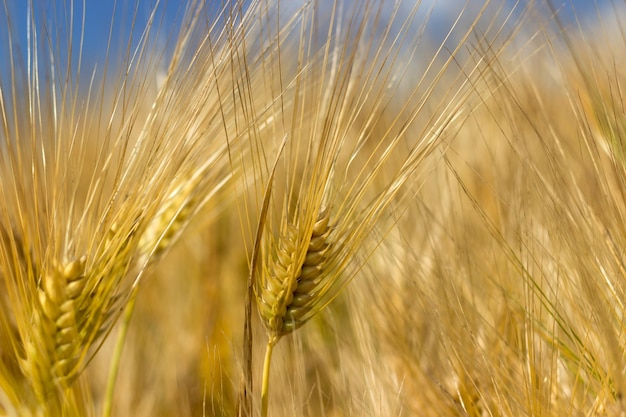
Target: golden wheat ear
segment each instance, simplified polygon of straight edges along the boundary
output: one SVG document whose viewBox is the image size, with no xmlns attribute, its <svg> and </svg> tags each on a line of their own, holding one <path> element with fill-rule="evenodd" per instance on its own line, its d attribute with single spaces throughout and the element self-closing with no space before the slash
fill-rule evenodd
<svg viewBox="0 0 626 417">
<path fill-rule="evenodd" d="M 315 314 L 324 293 L 332 277 L 328 270 L 330 251 L 330 211 L 326 207 L 318 215 L 311 232 L 302 225 L 287 223 L 275 242 L 268 242 L 269 258 L 257 280 L 256 295 L 258 310 L 265 326 L 270 333 L 270 337 L 276 340 L 300 327 Z"/>
<path fill-rule="evenodd" d="M 326 267 L 334 262 L 329 262 L 331 228 L 329 223 L 330 217 L 328 208 L 324 208 L 319 213 L 312 229 L 304 223 L 286 223 L 277 238 L 278 242 L 266 242 L 267 259 L 255 281 L 256 304 L 263 323 L 269 334 L 264 365 L 262 388 L 262 416 L 268 415 L 268 404 L 269 373 L 273 348 L 282 336 L 289 334 L 302 326 L 321 309 L 325 306 L 325 294 L 338 279 Z"/>
<path fill-rule="evenodd" d="M 89 89 L 82 90 L 80 72 L 83 63 L 72 61 L 77 54 L 70 53 L 65 63 L 54 54 L 82 49 L 63 32 L 75 33 L 73 14 L 57 28 L 48 26 L 44 8 L 28 1 L 29 22 L 28 67 L 23 70 L 29 83 L 19 84 L 18 48 L 10 49 L 4 58 L 13 64 L 10 77 L 0 77 L 0 117 L 3 121 L 0 137 L 0 221 L 7 231 L 14 224 L 16 233 L 4 232 L 0 261 L 1 282 L 7 294 L 7 315 L 2 317 L 3 332 L 15 335 L 2 355 L 9 354 L 11 364 L 17 363 L 24 382 L 6 390 L 10 405 L 44 415 L 59 415 L 63 404 L 80 390 L 76 380 L 100 348 L 143 276 L 146 267 L 167 251 L 204 204 L 226 185 L 235 172 L 226 159 L 227 147 L 218 119 L 222 111 L 229 120 L 229 110 L 216 100 L 215 90 L 230 84 L 226 61 L 220 54 L 228 53 L 228 46 L 213 51 L 201 21 L 203 7 L 195 2 L 189 6 L 188 20 L 181 30 L 164 82 L 155 88 L 150 82 L 163 55 L 151 46 L 151 38 L 159 29 L 156 6 L 151 12 L 138 45 L 129 40 L 121 63 L 111 64 L 111 73 L 94 71 Z M 13 35 L 10 14 L 5 17 L 9 41 Z M 11 386 L 9 378 L 0 377 L 0 385 Z M 50 36 L 42 42 L 40 31 Z"/>
<path fill-rule="evenodd" d="M 68 387 L 76 375 L 79 362 L 80 352 L 82 348 L 79 342 L 79 331 L 76 318 L 78 297 L 85 288 L 85 268 L 86 256 L 60 264 L 55 263 L 47 269 L 42 279 L 41 287 L 37 291 L 39 306 L 34 317 L 33 330 L 30 338 L 25 341 L 25 357 L 22 361 L 22 368 L 25 374 L 33 378 L 32 383 L 38 397 L 44 400 L 56 388 L 64 389 Z"/>
<path fill-rule="evenodd" d="M 449 128 L 462 121 L 471 90 L 467 77 L 475 77 L 481 59 L 469 60 L 456 77 L 447 76 L 461 60 L 459 55 L 480 17 L 466 27 L 458 28 L 460 43 L 455 50 L 443 52 L 444 46 L 430 51 L 420 77 L 411 78 L 420 45 L 418 4 L 412 4 L 406 9 L 396 4 L 388 10 L 375 0 L 354 5 L 340 1 L 332 3 L 327 21 L 318 18 L 324 4 L 314 1 L 301 8 L 297 30 L 277 30 L 273 27 L 263 28 L 270 42 L 263 55 L 263 81 L 256 96 L 250 98 L 250 108 L 258 107 L 259 121 L 250 126 L 257 187 L 267 183 L 266 171 L 279 138 L 288 138 L 275 178 L 273 195 L 262 236 L 260 264 L 254 272 L 254 288 L 258 311 L 269 338 L 263 370 L 261 414 L 267 416 L 269 373 L 272 351 L 279 339 L 301 327 L 334 300 L 358 273 L 394 222 L 389 210 L 392 202 L 405 201 L 420 187 L 425 163 L 444 140 Z M 248 206 L 250 199 L 244 202 L 247 215 L 256 211 Z M 403 102 L 396 107 L 391 104 L 401 96 Z M 456 22 L 449 30 L 448 36 L 457 31 Z M 277 11 L 281 3 L 276 1 L 272 10 Z M 291 55 L 295 62 L 287 62 Z"/>
</svg>

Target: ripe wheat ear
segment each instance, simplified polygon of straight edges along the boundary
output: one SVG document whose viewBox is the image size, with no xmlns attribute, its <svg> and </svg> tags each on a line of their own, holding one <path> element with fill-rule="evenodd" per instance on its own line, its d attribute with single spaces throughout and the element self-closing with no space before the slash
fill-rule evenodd
<svg viewBox="0 0 626 417">
<path fill-rule="evenodd" d="M 247 71 L 247 79 L 262 79 L 255 94 L 247 99 L 259 119 L 251 124 L 251 168 L 258 191 L 263 190 L 265 198 L 243 196 L 244 213 L 251 217 L 261 212 L 251 259 L 252 289 L 259 313 L 269 337 L 264 366 L 260 413 L 267 416 L 270 361 L 273 349 L 280 339 L 303 325 L 331 302 L 359 271 L 380 240 L 370 234 L 377 227 L 386 228 L 386 210 L 393 201 L 410 195 L 408 190 L 418 188 L 422 165 L 439 145 L 448 127 L 462 119 L 462 109 L 469 96 L 465 75 L 473 76 L 479 61 L 468 64 L 462 77 L 449 79 L 450 88 L 440 86 L 445 73 L 453 66 L 460 46 L 445 58 L 439 48 L 425 66 L 427 72 L 415 82 L 406 76 L 420 45 L 420 33 L 414 31 L 419 7 L 413 5 L 405 15 L 397 5 L 391 9 L 389 21 L 380 20 L 382 6 L 374 2 L 366 2 L 357 6 L 335 1 L 324 25 L 316 13 L 322 8 L 319 2 L 308 4 L 298 11 L 297 26 L 283 30 L 265 26 L 263 14 L 280 10 L 280 0 L 262 11 L 259 21 L 268 46 L 264 48 L 260 65 Z M 399 108 L 390 109 L 390 104 L 398 93 L 405 100 Z M 384 33 L 382 39 L 373 40 L 367 33 Z M 245 218 L 241 226 L 249 227 L 256 221 Z M 250 335 L 246 333 L 245 349 L 251 349 Z M 260 201 L 263 208 L 256 211 L 253 203 Z M 467 39 L 471 26 L 460 38 Z M 324 42 L 318 41 L 325 29 Z M 291 54 L 296 62 L 286 59 Z"/>
<path fill-rule="evenodd" d="M 303 325 L 314 310 L 327 282 L 324 278 L 328 272 L 324 268 L 326 263 L 330 263 L 332 254 L 330 246 L 332 229 L 329 223 L 329 209 L 322 209 L 314 225 L 310 236 L 303 236 L 300 232 L 302 226 L 298 224 L 287 224 L 283 234 L 279 235 L 276 242 L 268 243 L 268 247 L 275 251 L 270 255 L 266 269 L 260 275 L 257 294 L 259 312 L 275 343 L 282 336 L 290 333 Z"/>
<path fill-rule="evenodd" d="M 165 252 L 204 205 L 224 188 L 238 171 L 228 163 L 226 143 L 218 120 L 220 115 L 232 111 L 211 93 L 231 84 L 228 63 L 221 29 L 207 28 L 201 20 L 202 5 L 190 7 L 162 84 L 150 83 L 162 69 L 160 53 L 149 42 L 158 37 L 157 8 L 151 12 L 139 45 L 127 44 L 123 62 L 116 69 L 117 79 L 99 79 L 95 69 L 88 91 L 80 86 L 82 62 L 72 54 L 60 65 L 57 49 L 79 50 L 83 47 L 73 38 L 65 39 L 63 30 L 73 34 L 73 14 L 53 28 L 43 10 L 29 2 L 28 67 L 20 72 L 17 47 L 7 49 L 3 62 L 11 63 L 9 76 L 0 76 L 0 199 L 0 249 L 0 282 L 3 286 L 2 334 L 10 335 L 11 341 L 3 341 L 2 357 L 9 356 L 7 363 L 19 364 L 19 369 L 0 373 L 1 407 L 39 415 L 87 415 L 83 385 L 75 382 L 98 349 L 141 282 L 145 268 Z M 8 45 L 18 45 L 9 13 L 2 34 Z M 206 40 L 216 36 L 215 44 Z"/>
</svg>

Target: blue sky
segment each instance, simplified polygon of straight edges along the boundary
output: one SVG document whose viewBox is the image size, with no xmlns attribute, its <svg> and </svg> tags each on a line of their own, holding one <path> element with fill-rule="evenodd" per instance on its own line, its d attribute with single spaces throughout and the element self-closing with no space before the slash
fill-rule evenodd
<svg viewBox="0 0 626 417">
<path fill-rule="evenodd" d="M 112 50 L 119 51 L 123 50 L 130 35 L 132 17 L 134 13 L 133 7 L 138 4 L 136 11 L 137 21 L 135 25 L 136 30 L 132 34 L 136 40 L 145 26 L 156 0 L 141 0 L 137 3 L 132 0 L 117 0 L 117 5 L 114 12 L 114 0 L 85 0 L 85 26 L 82 32 L 84 36 L 83 58 L 85 63 L 102 62 L 106 51 L 111 22 L 114 18 L 115 26 Z M 552 0 L 552 4 L 559 9 L 564 20 L 572 22 L 574 12 L 586 22 L 593 21 L 597 18 L 596 8 L 602 10 L 610 10 L 611 0 Z M 437 21 L 445 21 L 453 18 L 464 3 L 464 0 L 423 0 L 422 6 L 425 11 L 433 7 L 433 18 Z M 63 5 L 70 2 L 66 0 L 56 0 L 46 1 L 42 0 L 39 4 L 45 4 L 48 25 L 56 29 L 66 27 L 66 16 L 70 14 Z M 181 7 L 182 2 L 171 0 L 161 0 L 159 15 L 165 28 L 176 28 L 180 23 L 183 11 Z M 11 21 L 16 27 L 21 42 L 25 41 L 28 2 L 20 0 L 9 0 Z M 4 32 L 0 36 L 0 57 L 6 57 L 8 42 Z M 74 17 L 80 21 L 83 11 L 82 0 L 75 2 Z M 76 42 L 81 32 L 81 25 L 79 21 L 74 23 L 74 34 Z M 4 23 L 6 19 L 4 7 L 0 7 L 0 22 Z M 219 4 L 223 1 L 207 0 L 208 4 Z M 66 37 L 70 34 L 62 32 L 58 35 Z M 514 4 L 515 0 L 506 0 L 510 4 Z M 323 5 L 325 1 L 330 4 L 330 0 L 321 0 Z M 165 38 L 161 40 L 165 45 Z M 492 3 L 500 3 L 496 0 Z"/>
</svg>

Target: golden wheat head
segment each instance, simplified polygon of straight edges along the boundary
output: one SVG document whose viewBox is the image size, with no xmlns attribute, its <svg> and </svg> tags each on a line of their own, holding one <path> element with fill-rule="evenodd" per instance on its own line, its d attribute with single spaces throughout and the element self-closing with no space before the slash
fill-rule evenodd
<svg viewBox="0 0 626 417">
<path fill-rule="evenodd" d="M 272 349 L 281 337 L 301 327 L 336 298 L 359 271 L 380 242 L 381 236 L 394 222 L 388 211 L 393 202 L 405 201 L 419 186 L 425 163 L 442 142 L 447 129 L 461 119 L 469 94 L 468 77 L 474 77 L 481 63 L 469 59 L 457 76 L 444 76 L 458 63 L 461 46 L 446 57 L 439 48 L 426 63 L 423 77 L 412 77 L 408 75 L 420 48 L 419 35 L 412 31 L 420 21 L 419 4 L 406 8 L 398 4 L 384 12 L 387 19 L 380 19 L 384 6 L 374 1 L 353 5 L 339 1 L 326 10 L 321 2 L 312 2 L 298 10 L 297 18 L 287 21 L 284 28 L 264 27 L 264 14 L 278 11 L 282 2 L 278 1 L 270 7 L 260 10 L 259 24 L 267 46 L 261 48 L 261 69 L 247 73 L 244 80 L 258 80 L 258 89 L 247 104 L 258 117 L 250 124 L 251 170 L 257 196 L 243 198 L 247 216 L 258 216 L 259 221 L 244 219 L 244 226 L 257 225 L 251 259 L 251 286 L 260 316 L 269 336 L 263 382 L 262 415 L 267 413 L 267 376 Z M 453 25 L 449 32 L 459 31 L 465 40 L 474 26 L 458 29 Z M 403 105 L 396 107 L 390 105 L 396 96 L 403 96 Z M 384 33 L 382 39 L 371 43 L 370 33 Z M 329 13 L 325 19 L 320 17 L 320 9 Z"/>
<path fill-rule="evenodd" d="M 328 264 L 333 264 L 328 259 L 331 254 L 330 243 L 329 210 L 323 210 L 318 217 L 309 236 L 300 232 L 302 226 L 295 224 L 287 224 L 283 234 L 278 236 L 276 243 L 267 242 L 272 251 L 269 256 L 266 268 L 261 274 L 257 288 L 257 300 L 260 316 L 273 337 L 279 337 L 294 331 L 305 323 L 316 311 L 328 283 Z"/>
<path fill-rule="evenodd" d="M 28 10 L 32 19 L 29 29 L 27 83 L 19 83 L 17 49 L 8 49 L 5 61 L 13 63 L 11 76 L 0 78 L 0 232 L 0 282 L 3 286 L 1 333 L 12 338 L 1 343 L 2 357 L 9 356 L 8 364 L 19 364 L 18 371 L 0 373 L 0 391 L 8 394 L 0 402 L 46 414 L 83 414 L 79 399 L 85 393 L 75 382 L 100 346 L 141 281 L 145 268 L 167 251 L 197 213 L 224 188 L 238 168 L 230 166 L 221 123 L 214 122 L 232 111 L 212 93 L 230 84 L 229 62 L 220 57 L 230 52 L 221 28 L 207 27 L 200 20 L 203 5 L 190 5 L 162 83 L 150 83 L 163 69 L 162 56 L 149 44 L 161 29 L 154 24 L 156 8 L 149 16 L 142 40 L 136 46 L 129 42 L 119 69 L 120 78 L 97 81 L 96 70 L 88 90 L 81 90 L 80 77 L 73 69 L 84 64 L 70 60 L 62 67 L 57 66 L 56 48 L 48 48 L 47 40 L 69 50 L 82 48 L 72 37 L 67 42 L 61 31 L 48 26 L 44 10 L 29 2 Z M 11 44 L 17 37 L 8 14 L 5 36 Z M 51 38 L 40 39 L 42 32 Z"/>
</svg>

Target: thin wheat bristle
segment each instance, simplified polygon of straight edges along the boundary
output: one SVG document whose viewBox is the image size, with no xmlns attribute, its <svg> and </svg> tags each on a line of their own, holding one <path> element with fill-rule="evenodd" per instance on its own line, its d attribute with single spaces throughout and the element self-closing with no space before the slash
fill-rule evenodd
<svg viewBox="0 0 626 417">
<path fill-rule="evenodd" d="M 296 224 L 287 224 L 285 234 L 280 236 L 268 263 L 266 273 L 262 274 L 260 287 L 257 294 L 260 313 L 266 327 L 272 334 L 279 337 L 288 334 L 303 325 L 319 300 L 318 295 L 320 287 L 324 285 L 325 269 L 330 243 L 329 236 L 331 232 L 329 210 L 325 209 L 320 212 L 310 235 L 307 239 L 302 239 L 302 232 Z"/>
</svg>

